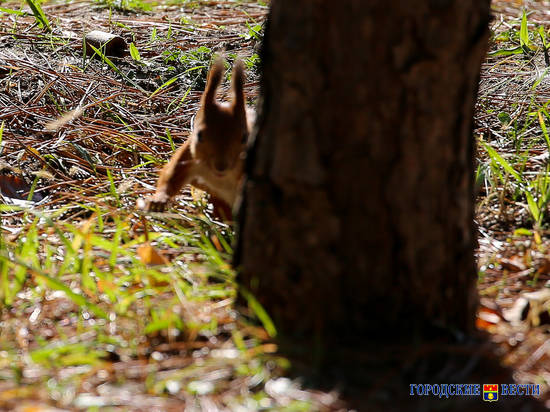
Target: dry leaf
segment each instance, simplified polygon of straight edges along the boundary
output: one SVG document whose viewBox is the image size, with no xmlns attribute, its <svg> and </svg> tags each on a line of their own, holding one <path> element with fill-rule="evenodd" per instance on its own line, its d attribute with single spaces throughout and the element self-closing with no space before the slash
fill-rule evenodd
<svg viewBox="0 0 550 412">
<path fill-rule="evenodd" d="M 503 268 L 512 272 L 519 272 L 524 270 L 527 268 L 522 257 L 520 256 L 513 256 L 510 258 L 501 258 L 500 262 Z"/>
<path fill-rule="evenodd" d="M 483 297 L 480 301 L 480 305 L 478 313 L 476 319 L 476 327 L 481 330 L 486 330 L 491 329 L 495 325 L 499 323 L 503 316 L 499 307 L 495 302 L 491 300 Z"/>
<path fill-rule="evenodd" d="M 542 262 L 537 270 L 537 273 L 545 275 L 550 273 L 550 261 L 548 258 L 544 258 Z"/>
<path fill-rule="evenodd" d="M 149 244 L 146 244 L 138 247 L 137 252 L 142 262 L 147 265 L 160 265 L 167 264 L 168 260 L 158 252 Z"/>
<path fill-rule="evenodd" d="M 486 321 L 480 318 L 476 318 L 476 322 L 475 322 L 477 330 L 482 330 L 487 331 L 491 329 L 495 326 L 494 324 Z"/>
<path fill-rule="evenodd" d="M 0 175 L 0 192 L 3 196 L 15 199 L 23 200 L 27 200 L 28 194 L 31 188 L 31 185 L 28 185 L 21 177 L 10 175 Z M 43 196 L 39 193 L 34 192 L 32 199 L 34 201 L 39 201 L 43 199 Z"/>
<path fill-rule="evenodd" d="M 100 279 L 98 279 L 97 284 L 99 291 L 103 293 L 107 290 L 109 290 L 116 291 L 118 288 L 119 287 L 112 282 L 106 280 Z"/>
</svg>

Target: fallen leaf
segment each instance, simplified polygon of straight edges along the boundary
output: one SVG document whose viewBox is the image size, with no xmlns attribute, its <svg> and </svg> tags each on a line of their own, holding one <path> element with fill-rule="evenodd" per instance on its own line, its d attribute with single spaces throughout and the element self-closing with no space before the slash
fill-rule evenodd
<svg viewBox="0 0 550 412">
<path fill-rule="evenodd" d="M 143 263 L 147 265 L 160 265 L 167 264 L 168 260 L 158 252 L 150 244 L 144 244 L 146 245 L 138 246 L 137 251 L 138 255 Z"/>
<path fill-rule="evenodd" d="M 28 194 L 32 186 L 28 184 L 20 177 L 12 175 L 0 175 L 0 192 L 3 196 L 8 197 L 14 199 L 23 200 L 27 200 Z M 37 202 L 43 199 L 43 196 L 39 193 L 34 192 L 32 199 L 33 201 Z"/>
<path fill-rule="evenodd" d="M 476 322 L 475 322 L 477 330 L 484 330 L 486 331 L 494 327 L 494 324 L 491 323 L 479 318 L 476 318 Z"/>
<path fill-rule="evenodd" d="M 104 292 L 107 290 L 117 291 L 117 286 L 113 282 L 107 281 L 109 280 L 98 279 L 97 284 L 99 291 L 103 293 Z"/>
<path fill-rule="evenodd" d="M 482 300 L 476 319 L 476 327 L 481 330 L 487 330 L 499 323 L 502 317 L 497 306 L 495 305 L 485 306 Z"/>
<path fill-rule="evenodd" d="M 525 270 L 527 268 L 524 262 L 522 257 L 518 256 L 513 256 L 510 258 L 501 258 L 500 262 L 503 268 L 512 272 L 517 272 Z"/>
<path fill-rule="evenodd" d="M 537 273 L 542 274 L 549 274 L 550 272 L 550 261 L 548 258 L 544 258 L 543 262 L 542 262 L 537 270 Z"/>
</svg>

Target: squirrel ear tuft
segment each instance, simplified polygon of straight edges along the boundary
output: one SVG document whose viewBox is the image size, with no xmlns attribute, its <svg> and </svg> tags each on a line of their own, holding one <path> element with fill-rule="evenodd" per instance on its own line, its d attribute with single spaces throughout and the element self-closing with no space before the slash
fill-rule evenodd
<svg viewBox="0 0 550 412">
<path fill-rule="evenodd" d="M 235 113 L 238 115 L 246 116 L 245 109 L 244 86 L 245 75 L 244 74 L 244 66 L 241 60 L 235 60 L 232 77 L 233 103 L 235 109 Z"/>
<path fill-rule="evenodd" d="M 222 78 L 224 70 L 224 64 L 222 58 L 218 57 L 214 62 L 211 67 L 209 72 L 206 87 L 202 99 L 204 105 L 209 105 L 214 104 L 217 90 Z"/>
</svg>

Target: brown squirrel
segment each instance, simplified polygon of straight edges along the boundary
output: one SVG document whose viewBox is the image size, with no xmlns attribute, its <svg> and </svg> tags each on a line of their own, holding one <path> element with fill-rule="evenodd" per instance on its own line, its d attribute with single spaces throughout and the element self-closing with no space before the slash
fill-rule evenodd
<svg viewBox="0 0 550 412">
<path fill-rule="evenodd" d="M 175 153 L 160 173 L 155 194 L 148 198 L 143 207 L 149 211 L 163 211 L 168 203 L 187 183 L 209 193 L 213 204 L 219 215 L 227 219 L 231 217 L 231 209 L 237 197 L 243 174 L 244 155 L 250 129 L 254 119 L 254 112 L 245 106 L 244 89 L 244 69 L 241 60 L 235 63 L 232 76 L 232 86 L 233 98 L 231 102 L 217 103 L 216 93 L 224 72 L 224 65 L 222 59 L 217 59 L 210 69 L 205 90 L 201 98 L 200 107 L 196 115 L 192 132 L 189 138 Z"/>
</svg>

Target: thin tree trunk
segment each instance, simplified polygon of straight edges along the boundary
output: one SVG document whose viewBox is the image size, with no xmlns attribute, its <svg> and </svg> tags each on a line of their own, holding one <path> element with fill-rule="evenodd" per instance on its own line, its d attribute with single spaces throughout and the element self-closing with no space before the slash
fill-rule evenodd
<svg viewBox="0 0 550 412">
<path fill-rule="evenodd" d="M 324 0 L 273 0 L 264 45 L 262 94 L 256 138 L 248 158 L 248 175 L 241 210 L 239 244 L 236 260 L 240 265 L 240 281 L 265 307 L 285 339 L 316 336 L 323 342 L 393 335 L 405 337 L 436 327 L 472 331 L 476 305 L 473 212 L 473 152 L 472 119 L 480 66 L 486 49 L 490 0 L 350 0 L 343 2 Z"/>
</svg>

